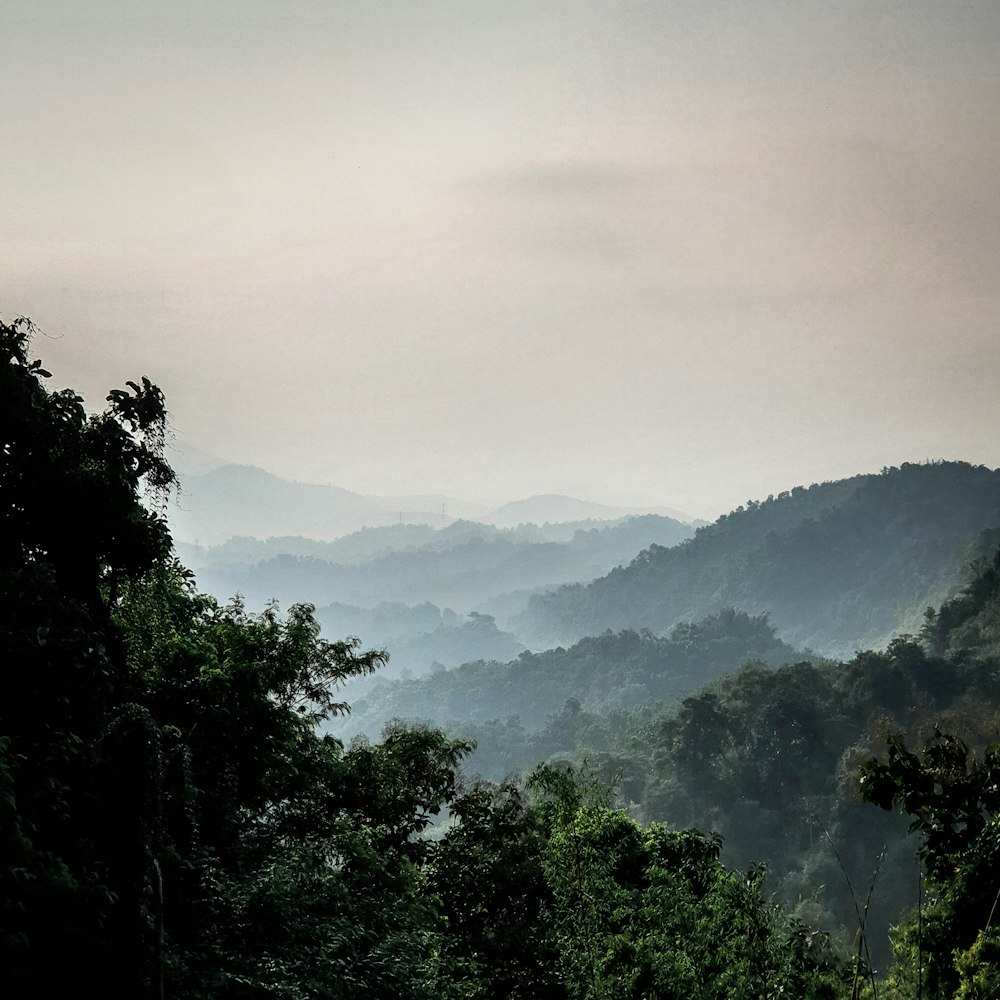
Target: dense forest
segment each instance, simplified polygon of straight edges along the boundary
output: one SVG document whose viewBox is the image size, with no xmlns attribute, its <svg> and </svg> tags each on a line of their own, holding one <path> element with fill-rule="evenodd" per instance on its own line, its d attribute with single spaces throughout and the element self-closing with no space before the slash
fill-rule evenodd
<svg viewBox="0 0 1000 1000">
<path fill-rule="evenodd" d="M 348 710 L 337 689 L 380 668 L 386 656 L 353 640 L 324 639 L 311 604 L 254 611 L 204 595 L 175 556 L 163 513 L 174 478 L 164 456 L 165 399 L 147 378 L 110 392 L 103 411 L 89 415 L 77 393 L 47 391 L 48 373 L 30 355 L 30 323 L 0 324 L 0 571 L 6 688 L 0 711 L 0 956 L 7 996 L 32 997 L 42 992 L 186 998 L 827 998 L 987 998 L 1000 992 L 1000 820 L 1000 759 L 994 743 L 1000 697 L 1000 558 L 981 562 L 953 598 L 924 613 L 919 633 L 837 665 L 812 658 L 781 668 L 737 663 L 786 655 L 762 608 L 694 614 L 665 638 L 634 630 L 468 672 L 470 684 L 542 672 L 545 718 L 520 708 L 526 721 L 552 733 L 554 749 L 521 779 L 476 780 L 472 739 L 427 725 L 391 723 L 379 740 L 340 741 L 327 727 Z M 878 857 L 908 856 L 914 910 L 899 915 L 889 967 L 878 958 Z M 936 474 L 964 477 L 965 490 L 943 490 L 959 526 L 939 544 L 966 544 L 972 507 L 987 521 L 996 474 L 943 467 Z M 811 917 L 828 918 L 820 885 L 849 880 L 848 939 L 816 930 Z M 784 881 L 799 878 L 798 906 L 779 903 L 761 859 L 769 852 Z M 616 685 L 607 660 L 587 659 L 600 644 L 635 692 L 606 711 Z M 920 552 L 938 545 L 915 533 L 912 576 L 933 575 Z M 828 542 L 847 526 L 835 513 L 809 527 Z M 570 674 L 581 677 L 580 693 L 556 707 L 555 688 Z M 663 552 L 699 553 L 717 536 L 704 530 L 690 543 Z M 894 476 L 854 484 L 860 492 L 896 489 Z M 866 521 L 874 562 L 882 557 L 876 525 Z M 917 836 L 890 841 L 901 823 Z M 717 679 L 692 692 L 704 670 Z"/>
<path fill-rule="evenodd" d="M 794 489 L 741 508 L 700 529 L 690 541 L 668 548 L 653 545 L 628 564 L 587 585 L 577 584 L 531 598 L 527 611 L 513 622 L 514 631 L 529 645 L 565 643 L 605 629 L 644 628 L 663 633 L 679 621 L 694 621 L 729 606 L 755 614 L 768 610 L 783 639 L 798 647 L 839 658 L 919 627 L 924 609 L 960 580 L 965 564 L 975 553 L 979 534 L 1000 524 L 1000 471 L 953 461 L 886 469 L 882 473 Z"/>
<path fill-rule="evenodd" d="M 383 719 L 403 717 L 443 726 L 452 735 L 477 742 L 466 768 L 494 781 L 529 769 L 537 760 L 586 766 L 617 791 L 619 803 L 641 819 L 716 832 L 724 839 L 723 859 L 740 869 L 764 861 L 771 872 L 771 887 L 791 911 L 846 943 L 856 929 L 851 884 L 866 884 L 877 868 L 878 889 L 869 904 L 867 946 L 881 969 L 890 959 L 890 929 L 917 900 L 912 851 L 903 821 L 871 814 L 859 797 L 860 764 L 878 754 L 890 738 L 922 743 L 941 725 L 982 750 L 1000 735 L 1000 684 L 993 666 L 1000 651 L 994 565 L 984 564 L 965 588 L 936 612 L 927 608 L 919 636 L 899 637 L 885 651 L 860 653 L 847 663 L 804 659 L 778 640 L 767 620 L 730 611 L 696 624 L 678 626 L 668 639 L 628 631 L 584 640 L 570 648 L 523 655 L 509 664 L 472 663 L 425 678 L 374 687 L 333 730 L 343 734 L 376 731 Z"/>
<path fill-rule="evenodd" d="M 779 665 L 802 656 L 778 639 L 766 615 L 754 617 L 729 610 L 696 623 L 677 625 L 667 638 L 644 632 L 626 631 L 585 638 L 566 649 L 560 647 L 535 654 L 527 651 L 505 663 L 480 659 L 427 677 L 374 685 L 352 707 L 352 713 L 339 722 L 338 735 L 376 734 L 386 720 L 402 715 L 477 721 L 514 718 L 531 730 L 540 727 L 550 715 L 571 701 L 590 711 L 633 707 L 654 700 L 680 699 L 711 679 L 731 672 L 749 661 Z"/>
</svg>

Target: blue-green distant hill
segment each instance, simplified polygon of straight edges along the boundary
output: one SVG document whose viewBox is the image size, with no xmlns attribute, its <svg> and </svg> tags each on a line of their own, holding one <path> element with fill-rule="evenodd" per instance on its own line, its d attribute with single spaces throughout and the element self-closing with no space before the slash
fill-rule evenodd
<svg viewBox="0 0 1000 1000">
<path fill-rule="evenodd" d="M 588 584 L 570 585 L 532 597 L 525 612 L 510 623 L 517 635 L 534 648 L 569 643 L 605 630 L 646 629 L 663 634 L 680 621 L 696 620 L 730 606 L 756 615 L 767 611 L 781 638 L 795 646 L 834 656 L 849 656 L 856 649 L 882 644 L 897 633 L 917 630 L 926 606 L 938 603 L 961 579 L 980 532 L 1000 525 L 1000 471 L 958 462 L 908 464 L 869 475 L 792 490 L 739 509 L 702 528 L 689 541 L 670 548 L 653 545 L 629 563 Z"/>
<path fill-rule="evenodd" d="M 489 602 L 512 592 L 541 589 L 566 582 L 590 580 L 629 560 L 652 543 L 673 545 L 692 536 L 691 526 L 663 517 L 648 515 L 609 523 L 587 522 L 576 525 L 502 529 L 472 522 L 458 522 L 439 530 L 418 526 L 373 529 L 327 543 L 301 539 L 279 539 L 263 542 L 241 538 L 211 549 L 184 548 L 182 554 L 196 570 L 200 586 L 223 599 L 239 591 L 253 607 L 275 597 L 284 605 L 305 600 L 318 606 L 339 603 L 368 609 L 387 602 L 417 605 L 429 602 L 464 613 L 474 610 L 493 612 Z M 355 631 L 366 641 L 383 641 L 384 636 L 366 636 L 359 627 Z M 526 593 L 516 606 L 523 609 Z"/>
</svg>

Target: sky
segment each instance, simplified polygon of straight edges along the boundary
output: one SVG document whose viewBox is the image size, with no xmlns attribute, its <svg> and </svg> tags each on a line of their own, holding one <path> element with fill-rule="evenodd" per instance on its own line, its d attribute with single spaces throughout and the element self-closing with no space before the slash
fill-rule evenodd
<svg viewBox="0 0 1000 1000">
<path fill-rule="evenodd" d="M 98 408 L 108 389 L 144 373 L 164 389 L 180 445 L 289 477 L 378 494 L 444 493 L 492 505 L 538 493 L 565 493 L 601 502 L 669 505 L 706 518 L 774 492 L 906 462 L 947 457 L 1000 467 L 1000 3 L 984 2 L 757 0 L 512 0 L 157 2 L 6 0 L 0 10 L 0 316 L 29 315 L 41 329 L 33 348 L 55 375 Z"/>
</svg>

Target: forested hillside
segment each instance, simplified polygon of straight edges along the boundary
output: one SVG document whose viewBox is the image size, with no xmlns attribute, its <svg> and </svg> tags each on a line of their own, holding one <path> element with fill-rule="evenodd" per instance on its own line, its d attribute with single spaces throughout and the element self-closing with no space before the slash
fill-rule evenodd
<svg viewBox="0 0 1000 1000">
<path fill-rule="evenodd" d="M 953 461 L 886 469 L 882 473 L 792 490 L 740 509 L 699 530 L 693 540 L 670 549 L 654 546 L 592 584 L 566 586 L 552 593 L 533 596 L 525 613 L 514 621 L 514 629 L 530 646 L 564 644 L 605 629 L 646 628 L 663 634 L 680 621 L 693 621 L 729 606 L 755 614 L 767 611 L 785 642 L 826 655 L 848 656 L 858 649 L 887 642 L 894 634 L 917 629 L 926 606 L 939 603 L 961 580 L 967 560 L 975 553 L 979 534 L 1000 524 L 1000 471 Z"/>
<path fill-rule="evenodd" d="M 651 701 L 676 699 L 749 662 L 779 664 L 801 658 L 795 650 L 780 641 L 764 615 L 754 618 L 730 610 L 693 624 L 678 625 L 668 638 L 628 631 L 585 638 L 567 649 L 559 648 L 535 654 L 527 651 L 506 663 L 478 660 L 422 678 L 373 686 L 353 707 L 351 715 L 338 723 L 337 732 L 344 736 L 359 732 L 377 734 L 386 722 L 397 717 L 477 721 L 514 719 L 526 729 L 541 729 L 547 718 L 571 700 L 590 712 L 632 707 Z"/>
<path fill-rule="evenodd" d="M 930 829 L 947 808 L 967 810 L 949 822 L 979 830 L 979 806 L 960 797 L 972 793 L 962 744 L 934 736 L 944 730 L 981 753 L 1000 733 L 1000 551 L 937 611 L 928 610 L 918 637 L 900 637 L 883 652 L 862 652 L 846 663 L 796 662 L 773 670 L 755 663 L 721 677 L 680 701 L 622 709 L 619 690 L 600 679 L 620 676 L 625 690 L 635 678 L 671 683 L 677 676 L 656 671 L 676 661 L 685 632 L 722 633 L 717 620 L 678 629 L 670 640 L 627 632 L 583 641 L 573 648 L 521 658 L 542 668 L 473 664 L 423 681 L 391 685 L 356 707 L 369 725 L 388 707 L 444 725 L 453 737 L 475 740 L 478 747 L 466 766 L 494 780 L 531 768 L 536 760 L 581 765 L 617 789 L 621 802 L 646 821 L 717 832 L 722 838 L 724 860 L 737 869 L 765 863 L 772 888 L 798 918 L 831 932 L 846 948 L 858 932 L 857 897 L 874 883 L 865 918 L 865 944 L 874 966 L 884 972 L 891 963 L 891 931 L 918 902 L 918 872 L 905 818 L 872 812 L 864 802 L 863 765 L 892 747 L 890 759 L 911 763 L 892 788 L 903 794 L 905 780 L 917 783 L 906 803 L 915 804 L 935 786 L 917 774 L 915 760 L 898 749 L 931 741 L 930 763 L 949 770 L 938 782 L 945 797 L 919 828 Z M 532 708 L 562 683 L 569 689 L 591 683 L 586 699 L 544 704 L 548 715 Z M 967 921 L 964 947 L 971 947 L 984 922 Z M 773 635 L 765 623 L 737 615 L 736 620 Z M 961 837 L 939 849 L 973 849 Z M 905 962 L 916 962 L 910 937 Z M 966 791 L 947 791 L 948 782 L 958 782 Z M 955 970 L 940 972 L 954 987 Z M 494 717 L 486 709 L 492 698 L 499 707 Z M 789 649 L 785 646 L 771 651 L 780 660 Z M 521 717 L 506 714 L 511 705 L 522 710 Z M 692 656 L 705 655 L 695 642 Z"/>
<path fill-rule="evenodd" d="M 474 612 L 462 618 L 447 608 L 443 611 L 430 604 L 415 606 L 383 603 L 371 610 L 336 604 L 317 609 L 317 620 L 327 635 L 360 634 L 371 639 L 373 645 L 392 649 L 391 659 L 379 676 L 408 677 L 415 674 L 423 675 L 480 658 L 504 662 L 520 654 L 526 648 L 511 634 L 500 630 L 492 616 Z"/>
</svg>

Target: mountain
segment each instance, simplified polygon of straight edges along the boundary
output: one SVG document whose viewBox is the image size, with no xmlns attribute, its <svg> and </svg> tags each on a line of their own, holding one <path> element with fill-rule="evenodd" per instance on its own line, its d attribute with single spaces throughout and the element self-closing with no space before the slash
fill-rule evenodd
<svg viewBox="0 0 1000 1000">
<path fill-rule="evenodd" d="M 440 530 L 430 525 L 394 524 L 388 526 L 365 528 L 329 541 L 318 540 L 301 536 L 276 536 L 263 539 L 247 536 L 234 536 L 217 545 L 197 545 L 185 542 L 175 542 L 175 546 L 184 564 L 192 569 L 252 566 L 261 561 L 282 556 L 306 557 L 344 565 L 357 565 L 392 552 L 423 546 L 437 537 Z"/>
<path fill-rule="evenodd" d="M 389 662 L 378 674 L 379 679 L 415 673 L 422 674 L 479 658 L 507 661 L 516 656 L 526 648 L 513 636 L 498 629 L 492 616 L 473 612 L 464 619 L 449 609 L 441 609 L 430 603 L 414 606 L 384 602 L 371 609 L 337 603 L 316 609 L 316 618 L 327 636 L 363 635 L 367 647 L 388 649 L 391 654 Z M 372 686 L 370 678 L 354 686 L 354 691 Z"/>
<path fill-rule="evenodd" d="M 182 541 L 215 544 L 234 536 L 268 537 L 298 535 L 321 540 L 330 540 L 368 526 L 386 526 L 404 522 L 440 526 L 451 522 L 457 516 L 476 516 L 484 510 L 483 506 L 444 496 L 392 497 L 367 496 L 334 486 L 296 482 L 280 478 L 254 466 L 224 465 L 205 472 L 181 476 L 181 493 L 168 512 L 173 535 Z"/>
<path fill-rule="evenodd" d="M 695 620 L 729 606 L 755 614 L 768 611 L 783 638 L 794 645 L 844 658 L 860 647 L 881 645 L 897 632 L 917 630 L 925 607 L 938 602 L 962 579 L 967 554 L 980 532 L 1000 525 L 1000 471 L 951 461 L 884 469 L 881 473 L 794 489 L 741 508 L 698 530 L 692 539 L 674 548 L 650 547 L 628 564 L 587 585 L 577 584 L 532 597 L 525 612 L 511 624 L 523 640 L 534 647 L 572 642 L 605 629 L 646 628 L 662 634 L 681 620 Z"/>
<path fill-rule="evenodd" d="M 508 503 L 487 514 L 482 514 L 478 520 L 501 527 L 515 527 L 521 524 L 542 524 L 590 520 L 614 520 L 633 515 L 654 514 L 690 524 L 695 523 L 697 519 L 686 513 L 667 507 L 619 507 L 595 503 L 561 495 L 539 495 Z"/>
<path fill-rule="evenodd" d="M 179 476 L 202 475 L 229 464 L 226 460 L 195 446 L 186 440 L 175 439 L 167 445 L 165 456 L 173 469 Z"/>
<path fill-rule="evenodd" d="M 171 455 L 180 469 L 180 494 L 167 512 L 174 539 L 184 542 L 217 545 L 237 536 L 261 539 L 298 536 L 326 542 L 366 528 L 392 527 L 405 524 L 444 527 L 458 520 L 471 520 L 502 528 L 531 524 L 542 526 L 582 522 L 605 522 L 652 513 L 688 524 L 697 523 L 691 516 L 669 508 L 613 507 L 561 496 L 540 496 L 509 503 L 491 512 L 487 506 L 455 497 L 439 495 L 374 496 L 361 494 L 337 486 L 297 482 L 285 479 L 254 466 L 227 464 L 186 444 Z"/>
<path fill-rule="evenodd" d="M 363 698 L 354 701 L 351 716 L 335 721 L 331 728 L 343 737 L 361 732 L 374 736 L 394 717 L 430 719 L 439 724 L 450 720 L 479 721 L 513 719 L 528 731 L 541 728 L 550 716 L 570 704 L 607 712 L 627 708 L 654 700 L 683 697 L 710 680 L 731 672 L 748 662 L 778 664 L 802 659 L 802 655 L 779 639 L 765 616 L 754 617 L 728 610 L 701 622 L 679 625 L 668 638 L 630 631 L 585 638 L 568 649 L 562 647 L 535 654 L 528 651 L 505 663 L 480 660 L 418 678 L 369 686 Z"/>
<path fill-rule="evenodd" d="M 691 526 L 653 514 L 594 527 L 575 528 L 567 541 L 547 541 L 546 529 L 501 529 L 472 522 L 458 522 L 436 531 L 419 532 L 402 525 L 392 529 L 374 529 L 328 543 L 301 540 L 288 546 L 300 553 L 270 555 L 271 543 L 240 539 L 213 550 L 186 550 L 186 556 L 195 555 L 199 585 L 224 600 L 239 591 L 253 607 L 275 597 L 283 604 L 305 601 L 318 605 L 338 603 L 368 608 L 388 601 L 409 604 L 433 603 L 465 613 L 476 610 L 490 611 L 489 602 L 515 591 L 528 591 L 576 580 L 591 580 L 652 544 L 672 545 L 692 536 Z M 368 536 L 374 538 L 376 546 L 409 538 L 412 543 L 398 550 L 389 549 L 366 560 L 355 560 Z M 333 562 L 325 556 L 343 552 L 352 559 Z M 246 553 L 260 552 L 258 562 L 247 558 Z M 223 553 L 223 559 L 213 559 L 212 551 Z M 516 608 L 523 609 L 526 593 Z M 562 525 L 550 530 L 562 534 Z"/>
</svg>

